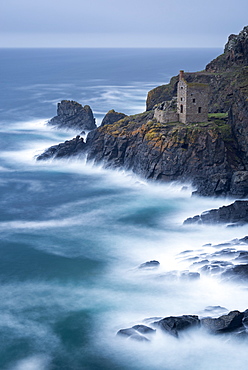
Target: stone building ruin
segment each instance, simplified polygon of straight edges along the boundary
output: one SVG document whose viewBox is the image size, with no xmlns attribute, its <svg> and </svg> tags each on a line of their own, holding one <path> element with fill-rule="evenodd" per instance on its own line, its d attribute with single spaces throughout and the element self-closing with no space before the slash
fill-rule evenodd
<svg viewBox="0 0 248 370">
<path fill-rule="evenodd" d="M 185 80 L 184 75 L 184 71 L 180 71 L 179 77 L 179 81 L 177 87 L 177 97 L 175 97 L 170 101 L 166 101 L 156 106 L 154 113 L 154 117 L 159 123 L 180 122 L 185 124 L 189 123 L 208 122 L 208 117 L 209 85 L 201 83 L 189 83 Z"/>
</svg>

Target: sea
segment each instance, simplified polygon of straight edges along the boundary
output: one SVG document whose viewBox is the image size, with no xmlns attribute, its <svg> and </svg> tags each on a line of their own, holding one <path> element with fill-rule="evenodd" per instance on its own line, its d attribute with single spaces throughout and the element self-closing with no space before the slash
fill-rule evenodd
<svg viewBox="0 0 248 370">
<path fill-rule="evenodd" d="M 159 85 L 165 84 L 181 69 L 188 71 L 202 71 L 206 64 L 221 53 L 221 49 L 158 49 L 0 49 L 0 77 L 1 87 L 0 110 L 0 228 L 1 232 L 0 259 L 0 370 L 228 370 L 247 370 L 247 341 L 219 335 L 215 336 L 198 329 L 182 333 L 179 339 L 159 331 L 147 342 L 141 342 L 116 335 L 118 330 L 153 321 L 157 318 L 190 314 L 205 316 L 210 307 L 244 311 L 248 306 L 247 284 L 222 281 L 219 275 L 201 274 L 200 279 L 169 279 L 168 271 L 177 276 L 184 271 L 190 270 L 195 256 L 216 252 L 215 245 L 248 235 L 248 226 L 230 227 L 223 225 L 183 225 L 184 220 L 207 210 L 232 203 L 233 199 L 192 196 L 192 184 L 151 182 L 123 169 L 113 170 L 76 158 L 36 162 L 36 156 L 51 146 L 76 136 L 79 132 L 57 129 L 46 124 L 56 113 L 57 103 L 64 99 L 77 101 L 91 106 L 98 125 L 110 108 L 129 115 L 144 112 L 147 92 Z M 145 262 L 155 260 L 160 263 L 159 268 L 139 268 Z"/>
</svg>

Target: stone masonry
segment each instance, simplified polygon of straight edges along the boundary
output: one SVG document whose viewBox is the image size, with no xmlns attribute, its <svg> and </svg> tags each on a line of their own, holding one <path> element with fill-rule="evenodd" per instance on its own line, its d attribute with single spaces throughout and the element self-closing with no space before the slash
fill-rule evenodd
<svg viewBox="0 0 248 370">
<path fill-rule="evenodd" d="M 170 101 L 163 102 L 156 106 L 154 113 L 154 117 L 158 122 L 162 123 L 175 122 L 187 123 L 208 122 L 208 114 L 209 88 L 208 84 L 198 83 L 189 83 L 185 80 L 183 71 L 180 71 L 178 84 L 177 89 L 177 96 Z"/>
<path fill-rule="evenodd" d="M 208 84 L 198 83 L 188 83 L 184 78 L 184 72 L 180 71 L 178 84 L 177 89 L 177 101 L 179 118 L 179 122 L 183 123 L 187 123 L 208 122 L 208 100 L 209 88 Z"/>
</svg>

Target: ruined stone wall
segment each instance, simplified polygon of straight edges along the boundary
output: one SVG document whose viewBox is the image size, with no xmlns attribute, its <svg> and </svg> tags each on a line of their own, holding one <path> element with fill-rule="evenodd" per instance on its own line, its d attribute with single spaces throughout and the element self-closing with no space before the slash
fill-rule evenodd
<svg viewBox="0 0 248 370">
<path fill-rule="evenodd" d="M 154 118 L 158 121 L 156 122 L 165 123 L 174 122 L 178 122 L 178 113 L 173 111 L 169 112 L 171 111 L 165 110 L 161 110 L 156 108 L 154 112 Z"/>
</svg>

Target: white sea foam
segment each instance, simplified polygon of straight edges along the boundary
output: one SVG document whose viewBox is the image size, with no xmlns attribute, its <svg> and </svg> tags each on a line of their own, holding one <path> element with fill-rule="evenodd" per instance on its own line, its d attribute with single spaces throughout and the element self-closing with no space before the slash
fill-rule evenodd
<svg viewBox="0 0 248 370">
<path fill-rule="evenodd" d="M 12 367 L 11 366 L 11 370 L 46 370 L 49 368 L 50 358 L 44 355 L 41 355 L 37 354 L 39 355 L 34 355 L 23 359 L 19 361 Z"/>
</svg>

